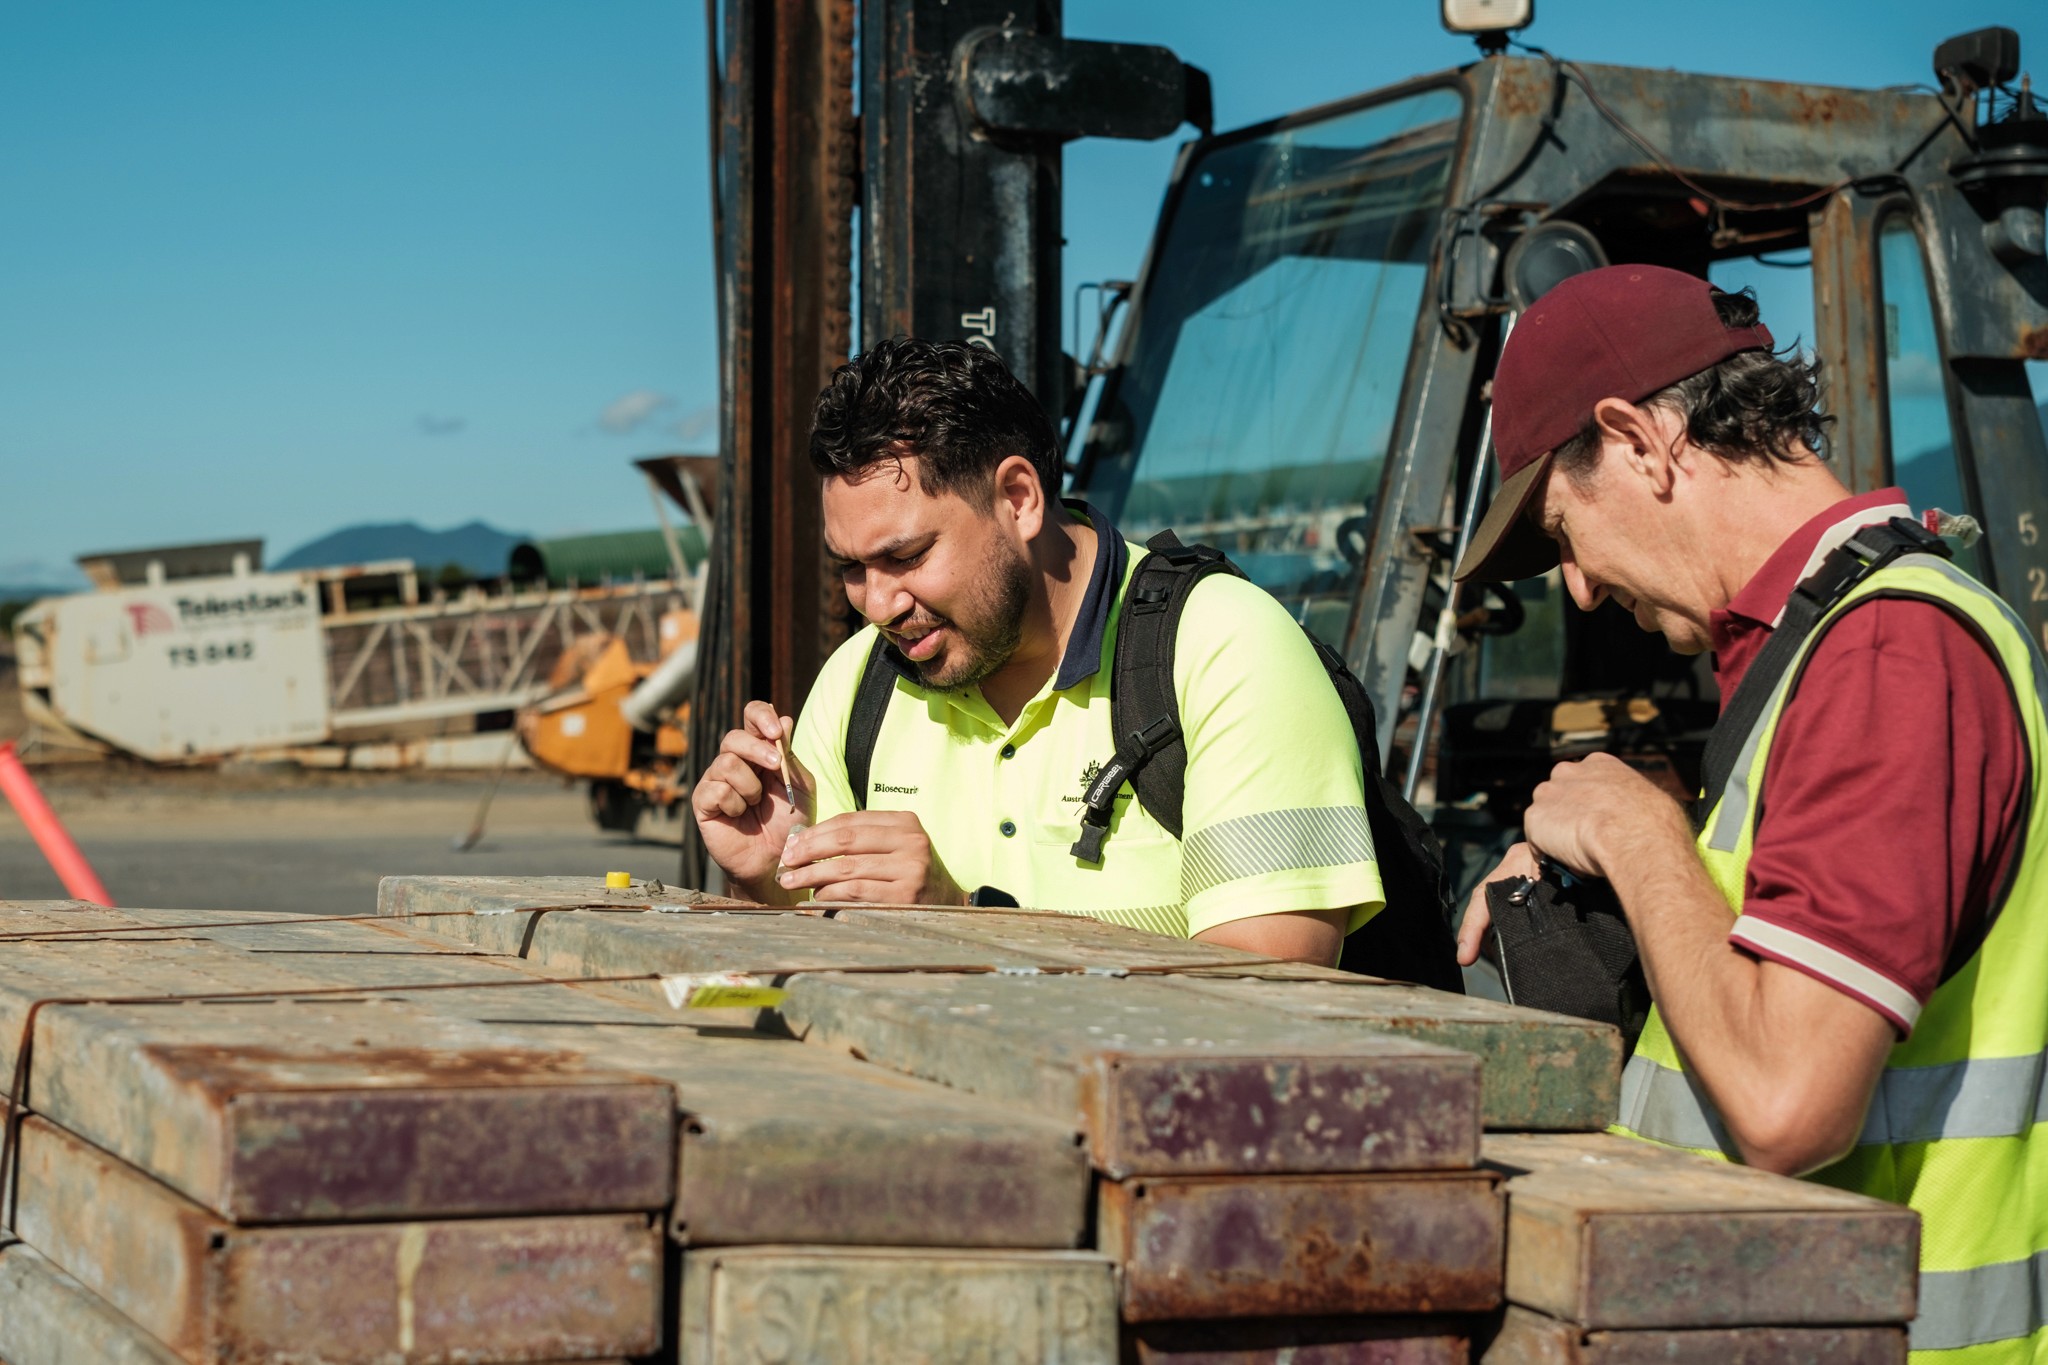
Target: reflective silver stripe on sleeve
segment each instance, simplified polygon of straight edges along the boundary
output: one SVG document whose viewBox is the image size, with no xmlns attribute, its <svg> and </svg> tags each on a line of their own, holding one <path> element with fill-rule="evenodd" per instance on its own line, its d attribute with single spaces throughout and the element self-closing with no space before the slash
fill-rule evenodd
<svg viewBox="0 0 2048 1365">
<path fill-rule="evenodd" d="M 1919 1280 L 1919 1312 L 1909 1328 L 1909 1345 L 1912 1352 L 1955 1349 L 2030 1336 L 2048 1322 L 2048 1252 L 2038 1253 L 2030 1258 L 1953 1271 L 1922 1272 Z"/>
<path fill-rule="evenodd" d="M 1222 883 L 1276 871 L 1343 866 L 1374 861 L 1375 854 L 1366 814 L 1362 806 L 1337 806 L 1260 812 L 1223 821 L 1193 832 L 1184 843 L 1180 891 L 1187 901 Z"/>
<path fill-rule="evenodd" d="M 1858 1146 L 1887 1145 L 1952 1139 L 2017 1137 L 2048 1119 L 2047 1053 L 2014 1057 L 1982 1058 L 1931 1066 L 1887 1068 L 1881 1075 L 1858 1139 Z M 1691 1077 L 1639 1054 L 1631 1058 L 1623 1073 L 1619 1123 L 1640 1135 L 1671 1144 L 1738 1154 L 1721 1121 Z"/>
<path fill-rule="evenodd" d="M 1618 1124 L 1643 1137 L 1668 1144 L 1704 1150 L 1718 1150 L 1731 1157 L 1740 1156 L 1718 1116 L 1689 1075 L 1659 1064 L 1638 1052 L 1625 1066 L 1622 1079 Z"/>
</svg>

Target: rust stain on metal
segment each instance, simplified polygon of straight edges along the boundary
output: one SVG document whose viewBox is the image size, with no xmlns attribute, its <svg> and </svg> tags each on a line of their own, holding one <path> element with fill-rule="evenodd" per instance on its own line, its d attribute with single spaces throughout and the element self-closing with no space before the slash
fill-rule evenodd
<svg viewBox="0 0 2048 1365">
<path fill-rule="evenodd" d="M 339 1219 L 652 1210 L 671 1202 L 674 1174 L 674 1102 L 668 1086 L 576 1086 L 469 1091 L 459 1101 L 447 1091 L 297 1093 L 248 1097 L 231 1107 L 227 1185 L 222 1210 L 245 1222 L 303 1222 Z"/>
<path fill-rule="evenodd" d="M 1497 104 L 1503 114 L 1515 118 L 1540 117 L 1547 111 L 1552 95 L 1552 81 L 1547 68 L 1529 68 L 1507 67 L 1502 70 L 1497 86 Z"/>
<path fill-rule="evenodd" d="M 1132 1324 L 1125 1327 L 1125 1359 L 1133 1365 L 1468 1365 L 1470 1357 L 1469 1325 L 1460 1320 L 1363 1317 L 1312 1317 L 1298 1318 Z"/>
<path fill-rule="evenodd" d="M 2015 350 L 2016 358 L 2030 360 L 2048 360 L 2048 324 L 2022 329 Z"/>
<path fill-rule="evenodd" d="M 1504 1208 L 1497 1181 L 1484 1172 L 1378 1176 L 1139 1179 L 1103 1184 L 1099 1199 L 1101 1242 L 1123 1265 L 1122 1311 L 1127 1322 L 1370 1313 L 1482 1312 L 1499 1304 L 1503 1282 Z"/>
<path fill-rule="evenodd" d="M 601 1218 L 516 1219 L 224 1233 L 210 1279 L 215 1287 L 215 1334 L 210 1359 L 251 1361 L 304 1359 L 308 1343 L 319 1343 L 320 1359 L 437 1361 L 641 1355 L 660 1343 L 661 1255 L 659 1232 L 640 1218 Z"/>
<path fill-rule="evenodd" d="M 354 1083 L 384 1089 L 428 1088 L 451 1089 L 554 1083 L 570 1078 L 588 1078 L 592 1073 L 580 1053 L 520 1048 L 453 1048 L 353 1047 L 321 1051 L 240 1044 L 151 1044 L 142 1052 L 162 1066 L 165 1071 L 222 1100 L 250 1091 L 327 1090 Z M 296 1081 L 291 1074 L 300 1068 L 314 1073 Z M 628 1075 L 608 1079 L 632 1080 Z"/>
<path fill-rule="evenodd" d="M 1104 1051 L 1083 1076 L 1082 1101 L 1096 1166 L 1107 1174 L 1199 1174 L 1453 1169 L 1470 1166 L 1480 1125 L 1478 1061 L 1468 1054 L 1432 1049 L 1415 1057 L 1252 1056 L 1177 1053 L 1148 1056 Z"/>
</svg>

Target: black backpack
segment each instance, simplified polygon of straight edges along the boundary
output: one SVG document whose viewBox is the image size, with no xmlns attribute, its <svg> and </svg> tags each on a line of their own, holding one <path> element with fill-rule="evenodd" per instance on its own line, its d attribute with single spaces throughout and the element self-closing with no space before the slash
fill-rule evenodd
<svg viewBox="0 0 2048 1365">
<path fill-rule="evenodd" d="M 1181 838 L 1186 755 L 1173 680 L 1178 625 L 1189 596 L 1202 579 L 1218 572 L 1244 576 L 1219 550 L 1199 545 L 1183 546 L 1170 530 L 1154 536 L 1130 583 L 1120 622 L 1111 681 L 1112 731 L 1123 738 L 1087 789 L 1080 837 L 1071 850 L 1082 861 L 1100 864 L 1117 793 L 1127 782 L 1151 818 Z M 1379 760 L 1375 709 L 1368 693 L 1338 655 L 1310 632 L 1310 640 L 1350 719 L 1363 764 L 1365 808 L 1386 900 L 1385 909 L 1345 940 L 1340 965 L 1343 969 L 1463 993 L 1462 975 L 1456 963 L 1442 853 L 1435 834 L 1384 775 Z M 856 806 L 865 809 L 871 755 L 897 678 L 878 641 L 866 664 L 849 717 L 844 754 Z"/>
</svg>

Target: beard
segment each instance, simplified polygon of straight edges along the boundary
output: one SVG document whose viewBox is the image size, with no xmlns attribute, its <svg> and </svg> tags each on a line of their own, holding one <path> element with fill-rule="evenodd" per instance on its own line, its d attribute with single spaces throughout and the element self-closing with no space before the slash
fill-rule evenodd
<svg viewBox="0 0 2048 1365">
<path fill-rule="evenodd" d="M 1021 643 L 1024 619 L 1029 604 L 1033 573 L 1026 559 L 998 538 L 990 537 L 990 551 L 971 591 L 951 618 L 922 614 L 913 616 L 898 630 L 950 626 L 956 635 L 939 656 L 927 661 L 911 661 L 925 686 L 948 691 L 975 686 L 1005 665 Z"/>
</svg>

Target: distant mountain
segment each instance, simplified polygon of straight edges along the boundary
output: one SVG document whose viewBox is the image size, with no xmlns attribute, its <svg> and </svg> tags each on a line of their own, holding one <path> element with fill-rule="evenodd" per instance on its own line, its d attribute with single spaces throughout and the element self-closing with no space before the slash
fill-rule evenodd
<svg viewBox="0 0 2048 1365">
<path fill-rule="evenodd" d="M 532 537 L 501 531 L 477 520 L 444 531 L 430 531 L 412 522 L 355 526 L 337 530 L 298 548 L 265 567 L 276 570 L 315 568 L 393 559 L 410 559 L 423 571 L 431 572 L 449 563 L 458 564 L 475 577 L 486 578 L 503 575 L 512 546 Z"/>
<path fill-rule="evenodd" d="M 86 590 L 82 584 L 20 584 L 6 583 L 0 585 L 0 602 L 24 602 L 46 597 L 62 596 Z"/>
</svg>

